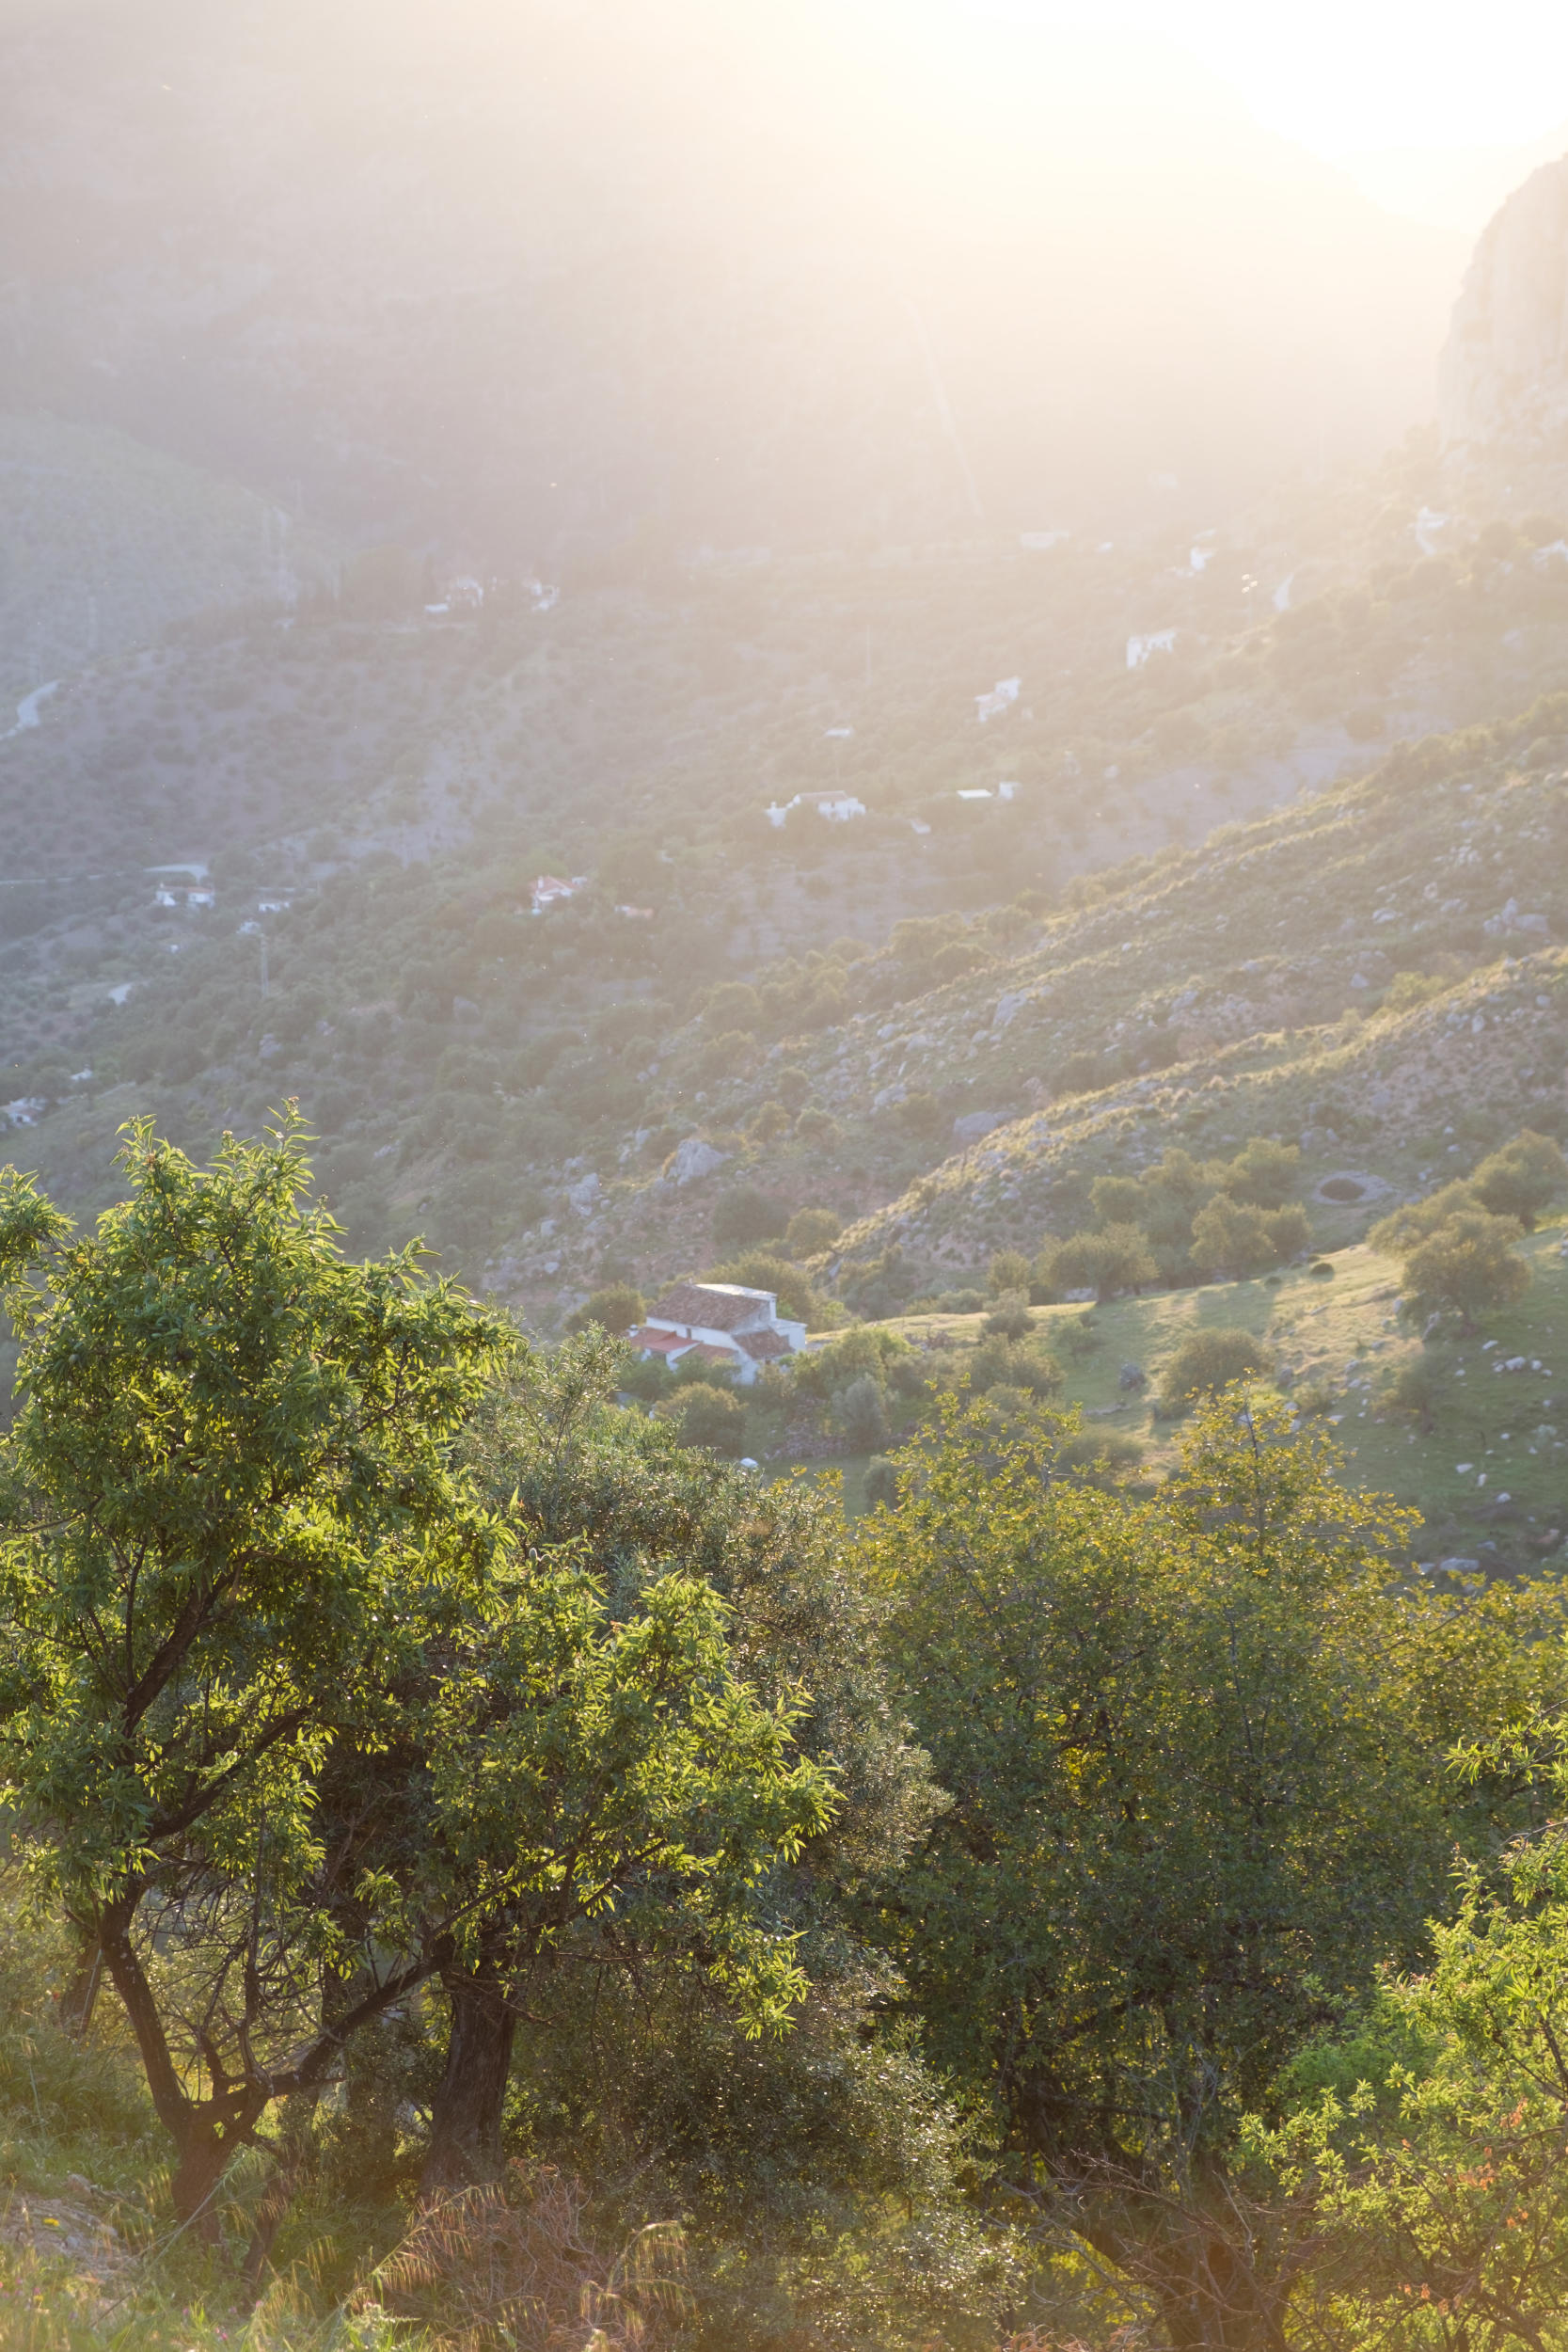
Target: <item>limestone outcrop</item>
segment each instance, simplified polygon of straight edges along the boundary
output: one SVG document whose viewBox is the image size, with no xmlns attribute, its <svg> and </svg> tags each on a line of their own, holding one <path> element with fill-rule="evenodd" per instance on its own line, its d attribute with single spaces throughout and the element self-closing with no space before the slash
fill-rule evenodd
<svg viewBox="0 0 1568 2352">
<path fill-rule="evenodd" d="M 1568 456 L 1568 160 L 1566 156 L 1535 171 L 1504 203 L 1481 236 L 1459 295 L 1439 363 L 1439 416 L 1445 445 L 1513 446 L 1546 456 Z"/>
</svg>

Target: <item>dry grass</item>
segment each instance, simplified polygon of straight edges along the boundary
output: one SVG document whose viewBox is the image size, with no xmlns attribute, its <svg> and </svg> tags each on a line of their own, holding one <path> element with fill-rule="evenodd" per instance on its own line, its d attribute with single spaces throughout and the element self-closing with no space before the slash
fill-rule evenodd
<svg viewBox="0 0 1568 2352">
<path fill-rule="evenodd" d="M 578 2183 L 553 2168 L 513 2164 L 504 2183 L 483 2185 L 442 2199 L 423 2211 L 372 2276 L 370 2292 L 385 2304 L 428 2324 L 454 2352 L 662 2352 L 687 2306 L 682 2233 L 675 2223 L 650 2223 L 611 2256 L 594 2244 L 584 2224 L 584 2194 Z"/>
</svg>

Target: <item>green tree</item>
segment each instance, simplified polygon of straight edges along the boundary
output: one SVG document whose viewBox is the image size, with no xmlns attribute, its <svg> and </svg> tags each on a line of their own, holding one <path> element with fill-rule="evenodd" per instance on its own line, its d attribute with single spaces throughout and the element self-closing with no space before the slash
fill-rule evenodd
<svg viewBox="0 0 1568 2352">
<path fill-rule="evenodd" d="M 1478 1208 L 1452 1215 L 1406 1256 L 1402 1283 L 1407 1311 L 1415 1316 L 1454 1313 L 1465 1329 L 1473 1328 L 1476 1316 L 1518 1300 L 1530 1287 L 1530 1268 L 1516 1249 L 1522 1230 L 1514 1218 L 1496 1216 Z"/>
<path fill-rule="evenodd" d="M 18 1851 L 101 1960 L 129 2019 L 160 2122 L 174 2143 L 176 2211 L 209 2224 L 214 2185 L 272 2100 L 325 2082 L 344 2039 L 407 1992 L 434 1965 L 430 1949 L 383 1945 L 370 1920 L 347 1946 L 333 1875 L 360 1866 L 355 1848 L 324 1857 L 314 1820 L 316 1781 L 333 1742 L 375 1742 L 389 1692 L 418 1651 L 431 1611 L 483 1581 L 501 1542 L 496 1523 L 450 1468 L 446 1450 L 508 1351 L 508 1332 L 451 1285 L 423 1280 L 413 1249 L 376 1266 L 343 1263 L 329 1217 L 307 1197 L 309 1172 L 292 1125 L 265 1146 L 227 1143 L 211 1170 L 200 1170 L 139 1124 L 121 1153 L 132 1195 L 83 1239 L 12 1169 L 0 1178 L 0 1270 L 22 1350 L 22 1406 L 4 1452 L 0 1713 Z"/>
<path fill-rule="evenodd" d="M 1306 1247 L 1309 1236 L 1307 1216 L 1299 1203 L 1271 1211 L 1233 1200 L 1224 1192 L 1216 1193 L 1192 1220 L 1191 1262 L 1207 1275 L 1248 1279 L 1276 1266 Z"/>
<path fill-rule="evenodd" d="M 1313 2216 L 1316 2259 L 1307 2285 L 1325 2317 L 1331 2308 L 1351 2340 L 1409 2352 L 1463 2344 L 1501 2352 L 1519 2344 L 1557 2352 L 1568 2342 L 1568 2205 L 1562 2161 L 1568 2106 L 1568 1838 L 1556 1817 L 1520 1837 L 1504 1852 L 1502 1871 L 1471 1860 L 1462 1868 L 1457 1912 L 1433 1923 L 1431 1951 L 1418 1973 L 1384 1981 L 1353 2029 L 1308 2051 L 1294 2073 L 1299 2105 L 1276 2130 L 1258 2132 L 1259 2152 Z M 1474 1747 L 1457 1760 L 1463 1772 L 1497 1771 L 1532 1790 L 1543 1813 L 1561 1815 L 1564 1723 L 1545 1721 Z"/>
<path fill-rule="evenodd" d="M 629 1283 L 616 1282 L 595 1290 L 568 1320 L 567 1330 L 578 1333 L 593 1323 L 618 1339 L 641 1323 L 645 1311 L 643 1295 Z"/>
<path fill-rule="evenodd" d="M 1051 1297 L 1058 1298 L 1076 1291 L 1091 1290 L 1101 1303 L 1127 1290 L 1136 1290 L 1157 1279 L 1158 1269 L 1145 1235 L 1135 1226 L 1113 1225 L 1097 1232 L 1081 1232 L 1044 1248 L 1037 1266 L 1037 1280 Z"/>
<path fill-rule="evenodd" d="M 1481 1205 L 1495 1215 L 1515 1217 L 1527 1232 L 1532 1230 L 1541 1212 L 1568 1186 L 1568 1161 L 1555 1139 L 1527 1129 L 1481 1162 L 1469 1182 Z"/>
<path fill-rule="evenodd" d="M 1148 2296 L 1173 2345 L 1277 2347 L 1294 2273 L 1274 2228 L 1235 2229 L 1244 2192 L 1269 2193 L 1249 2172 L 1246 2117 L 1281 2117 L 1281 2071 L 1391 1963 L 1409 1966 L 1421 1953 L 1424 1917 L 1441 1902 L 1455 1837 L 1480 1851 L 1491 1834 L 1489 1806 L 1441 1769 L 1453 1740 L 1519 1703 L 1535 1673 L 1561 1674 L 1555 1644 L 1537 1645 L 1562 1607 L 1511 1594 L 1454 1602 L 1390 1585 L 1390 1562 L 1409 1542 L 1409 1518 L 1336 1483 L 1337 1456 L 1319 1435 L 1292 1438 L 1286 1407 L 1239 1415 L 1229 1398 L 1201 1416 L 1176 1479 L 1147 1502 L 1053 1477 L 1052 1436 L 998 1452 L 987 1419 L 952 1412 L 928 1446 L 907 1456 L 900 1506 L 861 1521 L 863 1547 L 887 1595 L 902 1700 L 952 1802 L 882 1912 L 884 1930 L 932 2051 L 968 2095 L 990 2105 L 1024 2177 L 1096 2257 Z"/>
<path fill-rule="evenodd" d="M 797 1211 L 791 1217 L 784 1235 L 785 1244 L 790 1256 L 796 1258 L 811 1257 L 830 1248 L 843 1230 L 843 1219 L 831 1210 L 819 1207 L 807 1207 Z"/>
</svg>

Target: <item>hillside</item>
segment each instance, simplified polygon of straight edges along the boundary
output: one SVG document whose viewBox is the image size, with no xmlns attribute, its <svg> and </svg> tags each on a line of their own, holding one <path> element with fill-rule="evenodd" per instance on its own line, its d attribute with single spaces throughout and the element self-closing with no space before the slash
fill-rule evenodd
<svg viewBox="0 0 1568 2352">
<path fill-rule="evenodd" d="M 111 427 L 70 422 L 46 414 L 0 414 L 0 694 L 20 695 L 105 657 L 157 641 L 170 625 L 215 607 L 288 606 L 330 580 L 338 551 L 329 538 L 244 485 L 181 461 Z"/>
<path fill-rule="evenodd" d="M 7 983 L 0 1039 L 29 1152 L 80 1208 L 102 1200 L 113 1126 L 137 1105 L 194 1143 L 301 1097 L 356 1248 L 423 1230 L 458 1267 L 552 1326 L 610 1263 L 652 1283 L 711 1258 L 714 1201 L 740 1181 L 847 1218 L 849 1270 L 900 1241 L 912 1290 L 1070 1216 L 1092 1171 L 1172 1136 L 1307 1132 L 1318 1174 L 1343 1163 L 1385 1084 L 1409 1104 L 1378 1138 L 1402 1186 L 1450 1153 L 1440 1109 L 1460 1018 L 1471 1022 L 1503 952 L 1540 954 L 1563 930 L 1555 896 L 1560 714 L 1465 733 L 1479 711 L 1529 705 L 1568 653 L 1568 567 L 1549 552 L 1555 525 L 1453 516 L 1445 555 L 1416 546 L 1432 460 L 1417 452 L 1336 491 L 1322 554 L 1320 501 L 1280 501 L 1196 569 L 1159 537 L 1121 548 L 958 547 L 727 570 L 650 559 L 642 580 L 496 585 L 477 611 L 432 615 L 391 555 L 349 564 L 340 597 L 195 622 L 161 644 L 66 677 L 33 726 L 0 746 L 0 803 L 18 864 L 0 900 Z M 863 800 L 867 815 L 829 825 L 801 803 L 775 829 L 765 810 L 829 787 Z M 662 1164 L 689 1137 L 721 1156 L 705 1182 L 666 1184 Z M 1128 668 L 1127 636 L 1180 613 L 1175 650 Z M 539 873 L 586 877 L 575 898 L 532 916 L 529 893 Z M 1260 573 L 1302 587 L 1256 614 L 1241 582 Z M 982 724 L 974 698 L 1011 675 L 1021 693 Z M 1461 732 L 1418 751 L 1386 747 L 1437 722 Z M 1534 1086 L 1506 1075 L 1492 1094 L 1535 1114 Z M 957 1119 L 995 1125 L 981 1145 L 955 1154 Z M 1509 902 L 1547 928 L 1488 931 Z"/>
</svg>

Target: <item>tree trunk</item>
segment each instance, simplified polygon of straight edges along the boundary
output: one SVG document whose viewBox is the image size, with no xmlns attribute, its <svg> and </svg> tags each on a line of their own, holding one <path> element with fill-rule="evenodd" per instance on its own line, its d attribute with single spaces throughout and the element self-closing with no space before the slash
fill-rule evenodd
<svg viewBox="0 0 1568 2352">
<path fill-rule="evenodd" d="M 103 1947 L 96 1933 L 83 1933 L 71 1973 L 59 1996 L 57 2018 L 60 2029 L 75 2042 L 84 2042 L 90 2028 L 103 1972 Z"/>
<path fill-rule="evenodd" d="M 422 2200 L 497 2177 L 502 2167 L 500 2130 L 516 2021 L 498 1978 L 454 1972 L 443 1972 L 442 1982 L 451 2001 L 451 2018 L 443 2078 L 435 2102 L 430 2142 L 420 2180 Z"/>
<path fill-rule="evenodd" d="M 189 2226 L 195 2236 L 210 2244 L 219 2237 L 216 2193 L 229 2162 L 231 2148 L 210 2127 L 195 2118 L 182 2138 L 171 2192 L 177 2223 Z"/>
</svg>

